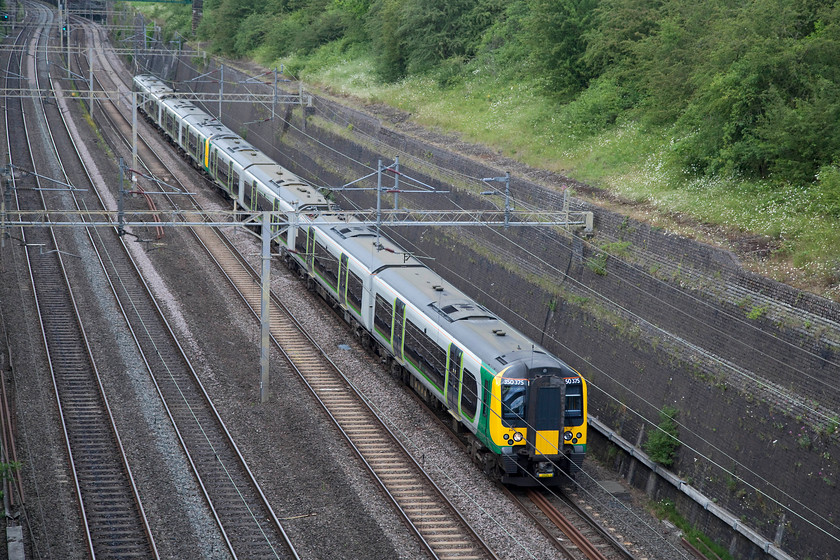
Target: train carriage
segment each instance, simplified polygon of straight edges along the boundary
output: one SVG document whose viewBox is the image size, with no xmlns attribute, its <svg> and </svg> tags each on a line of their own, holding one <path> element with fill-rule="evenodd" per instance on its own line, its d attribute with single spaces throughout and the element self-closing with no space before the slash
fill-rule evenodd
<svg viewBox="0 0 840 560">
<path fill-rule="evenodd" d="M 470 454 L 490 473 L 507 483 L 522 485 L 559 483 L 559 472 L 575 473 L 585 455 L 587 439 L 587 398 L 585 381 L 578 373 L 485 309 L 387 238 L 378 236 L 368 226 L 352 220 L 337 226 L 338 216 L 330 213 L 331 204 L 321 192 L 275 162 L 195 105 L 172 96 L 172 90 L 152 76 L 135 76 L 142 111 L 199 167 L 208 173 L 226 194 L 250 210 L 274 211 L 272 227 L 287 259 L 332 306 L 339 308 L 360 337 L 378 350 L 417 392 L 446 410 L 474 436 Z"/>
</svg>

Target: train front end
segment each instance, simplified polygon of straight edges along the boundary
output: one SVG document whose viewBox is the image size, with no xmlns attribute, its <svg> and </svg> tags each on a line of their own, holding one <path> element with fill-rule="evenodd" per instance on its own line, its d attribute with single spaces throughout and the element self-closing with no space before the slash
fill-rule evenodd
<svg viewBox="0 0 840 560">
<path fill-rule="evenodd" d="M 573 476 L 581 466 L 586 452 L 587 431 L 586 416 L 586 383 L 578 373 L 552 356 L 539 352 L 519 351 L 504 357 L 508 365 L 493 377 L 491 408 L 489 419 L 489 434 L 499 456 L 498 475 L 503 483 L 522 486 L 557 485 L 568 475 Z"/>
</svg>

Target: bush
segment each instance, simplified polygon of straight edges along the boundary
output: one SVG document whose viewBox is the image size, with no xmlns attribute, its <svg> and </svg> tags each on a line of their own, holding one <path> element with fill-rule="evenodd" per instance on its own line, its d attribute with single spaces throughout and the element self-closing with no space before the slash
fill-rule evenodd
<svg viewBox="0 0 840 560">
<path fill-rule="evenodd" d="M 678 410 L 669 406 L 665 406 L 659 411 L 660 422 L 657 429 L 651 431 L 648 435 L 647 440 L 643 447 L 645 451 L 649 456 L 651 460 L 666 467 L 670 467 L 674 464 L 676 456 L 676 451 L 680 444 L 678 437 L 679 437 L 678 427 L 675 421 Z"/>
<path fill-rule="evenodd" d="M 558 116 L 562 124 L 567 127 L 567 133 L 573 137 L 585 137 L 600 133 L 616 123 L 620 116 L 633 106 L 633 98 L 628 91 L 618 85 L 616 81 L 605 76 L 594 81 L 572 101 L 558 109 Z"/>
<path fill-rule="evenodd" d="M 818 214 L 835 218 L 840 218 L 840 168 L 834 165 L 823 166 L 817 174 L 817 181 L 814 186 L 812 196 L 814 203 L 814 211 Z"/>
</svg>

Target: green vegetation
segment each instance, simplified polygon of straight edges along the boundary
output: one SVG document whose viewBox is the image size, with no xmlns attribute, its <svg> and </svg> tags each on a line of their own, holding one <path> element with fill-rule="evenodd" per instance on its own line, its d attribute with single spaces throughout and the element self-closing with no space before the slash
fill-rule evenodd
<svg viewBox="0 0 840 560">
<path fill-rule="evenodd" d="M 762 305 L 760 306 L 756 306 L 751 309 L 747 314 L 747 318 L 753 320 L 758 319 L 766 314 L 768 310 L 768 305 Z"/>
<path fill-rule="evenodd" d="M 646 442 L 643 447 L 645 451 L 649 456 L 651 460 L 666 467 L 671 467 L 674 463 L 676 456 L 676 451 L 680 444 L 678 427 L 675 420 L 678 411 L 675 407 L 665 406 L 659 412 L 660 421 L 658 428 L 650 431 Z"/>
<path fill-rule="evenodd" d="M 13 480 L 14 473 L 20 469 L 22 465 L 20 462 L 9 462 L 11 463 L 0 462 L 0 480 L 9 481 Z M 2 498 L 4 493 L 0 489 L 0 498 Z"/>
<path fill-rule="evenodd" d="M 674 502 L 666 499 L 652 504 L 652 508 L 655 514 L 661 519 L 666 519 L 672 523 L 683 532 L 684 538 L 704 554 L 707 558 L 723 560 L 732 560 L 732 557 L 726 548 L 718 544 L 694 527 L 683 517 L 678 513 Z"/>
<path fill-rule="evenodd" d="M 607 274 L 606 265 L 607 267 L 608 253 L 601 251 L 596 254 L 585 261 L 586 266 L 597 275 L 606 276 Z"/>
<path fill-rule="evenodd" d="M 192 4 L 161 4 L 145 3 L 133 3 L 133 7 L 142 12 L 148 17 L 160 23 L 162 27 L 162 41 L 176 43 L 190 37 L 192 33 Z M 117 29 L 116 34 L 121 35 L 122 31 Z M 169 48 L 178 48 L 173 43 Z"/>
<path fill-rule="evenodd" d="M 628 241 L 621 241 L 619 242 L 612 242 L 603 244 L 601 248 L 609 254 L 627 258 L 630 254 L 630 250 L 629 250 L 632 245 L 632 243 Z"/>
<path fill-rule="evenodd" d="M 418 123 L 450 129 L 532 165 L 561 172 L 664 212 L 688 214 L 697 220 L 765 236 L 773 242 L 773 253 L 762 271 L 837 298 L 840 269 L 840 129 L 840 64 L 840 5 L 826 0 L 733 2 L 722 0 L 698 3 L 687 0 L 389 0 L 205 0 L 205 16 L 197 35 L 214 52 L 235 57 L 250 57 L 337 92 L 405 109 Z M 185 36 L 188 12 L 181 6 L 156 6 L 156 18 L 174 22 Z M 180 11 L 180 18 L 164 16 L 164 10 Z"/>
</svg>

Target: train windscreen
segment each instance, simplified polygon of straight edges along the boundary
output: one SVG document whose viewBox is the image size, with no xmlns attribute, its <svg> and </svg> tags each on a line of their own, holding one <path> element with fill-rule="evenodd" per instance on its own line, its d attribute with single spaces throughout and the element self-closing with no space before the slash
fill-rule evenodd
<svg viewBox="0 0 840 560">
<path fill-rule="evenodd" d="M 526 385 L 504 385 L 501 387 L 502 409 L 502 418 L 504 425 L 511 427 L 523 427 L 526 423 L 525 413 L 526 389 Z"/>
<path fill-rule="evenodd" d="M 583 424 L 583 402 L 582 389 L 581 385 L 568 385 L 566 388 L 566 396 L 565 417 L 567 426 L 577 426 Z"/>
</svg>

